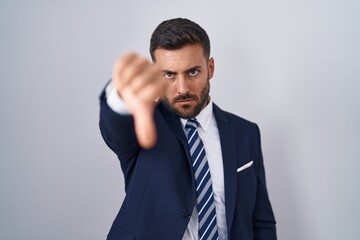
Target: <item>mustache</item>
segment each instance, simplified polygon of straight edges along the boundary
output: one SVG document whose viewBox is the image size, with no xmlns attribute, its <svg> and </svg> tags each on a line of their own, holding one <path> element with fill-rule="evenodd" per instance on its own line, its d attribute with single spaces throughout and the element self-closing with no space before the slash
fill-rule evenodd
<svg viewBox="0 0 360 240">
<path fill-rule="evenodd" d="M 173 103 L 175 103 L 179 101 L 192 100 L 197 100 L 197 96 L 196 95 L 188 94 L 181 94 L 183 95 L 179 95 L 173 99 Z"/>
</svg>

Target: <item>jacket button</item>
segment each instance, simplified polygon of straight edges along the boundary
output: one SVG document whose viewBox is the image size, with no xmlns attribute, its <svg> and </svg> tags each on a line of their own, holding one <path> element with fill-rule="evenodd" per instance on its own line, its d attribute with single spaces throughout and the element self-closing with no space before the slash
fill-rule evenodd
<svg viewBox="0 0 360 240">
<path fill-rule="evenodd" d="M 183 214 L 182 212 L 182 216 L 186 219 L 190 219 L 191 217 L 191 216 L 188 212 L 184 212 Z"/>
</svg>

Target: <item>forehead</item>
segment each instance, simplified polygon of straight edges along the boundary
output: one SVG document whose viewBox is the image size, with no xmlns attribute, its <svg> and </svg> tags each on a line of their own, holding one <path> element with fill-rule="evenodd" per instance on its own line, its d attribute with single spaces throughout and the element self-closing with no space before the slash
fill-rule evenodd
<svg viewBox="0 0 360 240">
<path fill-rule="evenodd" d="M 154 54 L 156 60 L 156 64 L 160 65 L 160 68 L 164 70 L 179 71 L 187 69 L 196 66 L 205 66 L 207 61 L 206 60 L 202 46 L 199 44 L 194 44 L 190 45 L 187 45 L 179 49 L 172 50 L 162 49 L 155 49 Z"/>
</svg>

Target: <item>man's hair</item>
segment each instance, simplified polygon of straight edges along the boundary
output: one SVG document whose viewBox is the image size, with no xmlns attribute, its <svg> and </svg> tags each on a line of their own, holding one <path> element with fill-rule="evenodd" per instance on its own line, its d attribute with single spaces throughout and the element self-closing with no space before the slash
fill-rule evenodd
<svg viewBox="0 0 360 240">
<path fill-rule="evenodd" d="M 152 34 L 150 42 L 150 52 L 152 60 L 155 61 L 154 51 L 157 49 L 175 50 L 191 44 L 201 44 L 204 52 L 204 56 L 208 59 L 210 56 L 210 41 L 208 36 L 205 30 L 200 26 L 196 23 L 188 19 L 180 18 L 173 19 L 167 20 L 159 24 Z"/>
</svg>

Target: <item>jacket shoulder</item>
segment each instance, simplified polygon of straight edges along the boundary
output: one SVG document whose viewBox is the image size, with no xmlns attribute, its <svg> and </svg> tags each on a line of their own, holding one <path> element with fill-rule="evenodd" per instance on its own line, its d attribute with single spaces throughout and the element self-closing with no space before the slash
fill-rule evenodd
<svg viewBox="0 0 360 240">
<path fill-rule="evenodd" d="M 259 129 L 256 123 L 244 118 L 234 114 L 227 111 L 225 111 L 220 108 L 215 104 L 214 105 L 214 111 L 217 121 L 221 121 L 233 124 L 238 127 L 250 129 L 255 130 Z"/>
</svg>

